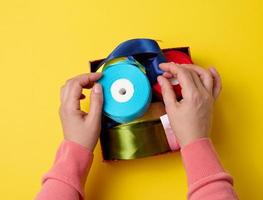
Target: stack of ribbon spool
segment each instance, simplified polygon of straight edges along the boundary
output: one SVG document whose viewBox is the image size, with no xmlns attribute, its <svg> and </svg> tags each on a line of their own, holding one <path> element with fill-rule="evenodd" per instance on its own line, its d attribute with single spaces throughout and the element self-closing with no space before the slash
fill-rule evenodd
<svg viewBox="0 0 263 200">
<path fill-rule="evenodd" d="M 156 78 L 164 72 L 159 68 L 159 64 L 165 62 L 174 62 L 180 64 L 191 64 L 192 62 L 188 48 L 179 48 L 165 49 L 161 50 L 158 44 L 155 40 L 147 39 L 133 39 L 122 43 L 114 49 L 112 53 L 105 59 L 91 62 L 91 72 L 100 71 L 104 74 L 98 82 L 102 85 L 104 97 L 102 128 L 100 140 L 104 160 L 127 160 L 150 156 L 178 150 L 179 146 L 169 124 L 162 98 L 161 89 Z M 178 100 L 182 100 L 181 88 L 177 80 L 173 78 L 171 81 Z"/>
</svg>

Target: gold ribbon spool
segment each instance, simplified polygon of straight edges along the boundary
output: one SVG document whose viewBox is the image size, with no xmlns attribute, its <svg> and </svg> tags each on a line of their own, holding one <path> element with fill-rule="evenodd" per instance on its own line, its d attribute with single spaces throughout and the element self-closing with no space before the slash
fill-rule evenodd
<svg viewBox="0 0 263 200">
<path fill-rule="evenodd" d="M 107 130 L 103 130 L 101 137 L 101 145 L 103 149 L 103 156 L 105 160 L 126 160 L 144 157 L 150 156 L 163 153 L 170 151 L 170 149 L 162 124 L 160 120 L 160 116 L 165 114 L 165 110 L 164 106 L 162 102 L 156 102 L 150 104 L 148 111 L 141 117 L 131 122 L 119 125 Z"/>
</svg>

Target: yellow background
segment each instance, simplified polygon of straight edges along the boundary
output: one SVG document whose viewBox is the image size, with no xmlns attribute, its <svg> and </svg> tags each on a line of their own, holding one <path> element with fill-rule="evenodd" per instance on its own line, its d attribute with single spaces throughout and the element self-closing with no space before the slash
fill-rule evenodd
<svg viewBox="0 0 263 200">
<path fill-rule="evenodd" d="M 232 174 L 235 180 L 235 188 L 241 199 L 263 199 L 263 155 L 263 122 L 262 65 L 263 53 L 263 4 L 261 0 L 166 0 L 136 0 L 132 1 L 108 0 L 44 0 L 1 0 L 0 5 L 0 152 L 0 199 L 8 200 L 13 199 L 20 200 L 33 199 L 40 188 L 40 177 L 50 168 L 57 148 L 62 138 L 62 133 L 58 113 L 60 87 L 66 79 L 89 70 L 87 61 L 107 56 L 118 43 L 130 38 L 145 37 L 162 40 L 161 47 L 190 46 L 192 55 L 195 62 L 206 67 L 210 65 L 216 66 L 222 75 L 223 83 L 223 91 L 216 105 L 212 137 L 225 168 Z M 187 188 L 185 174 L 180 157 L 177 153 L 126 162 L 102 163 L 99 145 L 95 152 L 95 158 L 86 188 L 89 199 L 96 200 L 140 200 L 147 199 L 156 200 L 185 199 Z"/>
</svg>

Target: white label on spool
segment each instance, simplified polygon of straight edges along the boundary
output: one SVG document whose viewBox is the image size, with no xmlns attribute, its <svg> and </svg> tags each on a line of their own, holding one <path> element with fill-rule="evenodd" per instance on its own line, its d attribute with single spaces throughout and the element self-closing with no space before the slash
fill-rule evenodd
<svg viewBox="0 0 263 200">
<path fill-rule="evenodd" d="M 116 100 L 118 102 L 123 103 L 128 101 L 133 97 L 134 91 L 134 87 L 132 83 L 132 82 L 127 79 L 119 79 L 115 81 L 114 81 L 112 85 L 111 86 L 111 94 L 114 100 Z"/>
</svg>

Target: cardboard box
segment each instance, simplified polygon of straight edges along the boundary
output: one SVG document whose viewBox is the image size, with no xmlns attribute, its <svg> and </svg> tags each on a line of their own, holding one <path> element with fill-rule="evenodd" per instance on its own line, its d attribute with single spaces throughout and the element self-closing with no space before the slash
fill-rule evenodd
<svg viewBox="0 0 263 200">
<path fill-rule="evenodd" d="M 118 125 L 118 123 L 114 121 L 103 115 L 102 118 L 102 126 L 101 137 L 103 137 L 103 134 L 107 134 L 107 130 L 113 126 Z M 179 47 L 177 48 L 170 48 L 162 49 L 163 53 L 164 52 L 172 50 L 180 51 L 190 56 L 191 58 L 190 51 L 189 47 Z M 105 59 L 97 59 L 99 60 L 90 61 L 90 71 L 92 72 L 96 72 L 99 68 L 100 63 Z M 108 160 L 105 153 L 106 150 L 104 149 L 107 144 L 103 144 L 102 141 L 101 144 L 102 152 L 104 160 Z M 154 98 L 153 97 L 152 102 L 157 101 L 159 101 Z M 103 140 L 99 140 L 101 141 Z"/>
</svg>

